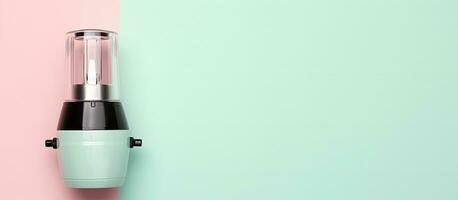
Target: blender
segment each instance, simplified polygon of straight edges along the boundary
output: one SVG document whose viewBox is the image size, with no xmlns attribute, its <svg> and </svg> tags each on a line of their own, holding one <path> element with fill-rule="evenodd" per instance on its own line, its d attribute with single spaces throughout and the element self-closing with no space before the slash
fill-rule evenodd
<svg viewBox="0 0 458 200">
<path fill-rule="evenodd" d="M 68 98 L 63 104 L 57 130 L 57 137 L 45 141 L 45 146 L 56 149 L 58 153 L 59 167 L 65 183 L 69 188 L 108 188 L 121 186 L 125 179 L 129 156 L 129 152 L 131 148 L 142 146 L 142 140 L 131 137 L 126 117 L 119 96 L 118 61 L 118 42 L 117 33 L 110 31 L 94 29 L 84 29 L 70 32 L 66 34 L 66 66 L 70 70 L 69 91 Z"/>
</svg>

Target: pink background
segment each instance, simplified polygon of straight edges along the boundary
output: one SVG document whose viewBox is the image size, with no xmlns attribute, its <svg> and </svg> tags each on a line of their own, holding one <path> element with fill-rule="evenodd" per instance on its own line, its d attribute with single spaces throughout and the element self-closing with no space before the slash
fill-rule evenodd
<svg viewBox="0 0 458 200">
<path fill-rule="evenodd" d="M 55 137 L 57 124 L 62 103 L 65 99 L 67 79 L 64 63 L 65 33 L 74 29 L 91 28 L 107 29 L 118 31 L 119 0 L 43 0 L 39 1 L 21 0 L 0 0 L 0 114 L 0 120 L 2 143 L 0 147 L 0 199 L 18 200 L 31 199 L 62 200 L 92 199 L 105 200 L 117 199 L 117 193 L 116 189 L 100 190 L 77 190 L 65 188 L 58 170 L 56 151 L 44 147 L 44 139 Z"/>
</svg>

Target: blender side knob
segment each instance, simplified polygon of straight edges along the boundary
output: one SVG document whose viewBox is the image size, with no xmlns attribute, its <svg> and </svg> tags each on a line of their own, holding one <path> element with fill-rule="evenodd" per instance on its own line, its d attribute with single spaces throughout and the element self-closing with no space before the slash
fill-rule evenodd
<svg viewBox="0 0 458 200">
<path fill-rule="evenodd" d="M 52 140 L 45 140 L 45 147 L 52 147 L 53 149 L 57 149 L 57 145 L 58 141 L 57 143 L 57 138 L 53 138 Z"/>
<path fill-rule="evenodd" d="M 141 147 L 142 145 L 142 140 L 140 139 L 136 139 L 132 137 L 130 137 L 130 148 L 137 147 Z"/>
</svg>

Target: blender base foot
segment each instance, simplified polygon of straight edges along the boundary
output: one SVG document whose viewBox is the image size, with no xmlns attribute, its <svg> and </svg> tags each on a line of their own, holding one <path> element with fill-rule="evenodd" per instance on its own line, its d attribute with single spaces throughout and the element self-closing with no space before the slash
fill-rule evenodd
<svg viewBox="0 0 458 200">
<path fill-rule="evenodd" d="M 88 189 L 103 188 L 111 188 L 118 187 L 122 185 L 124 181 L 124 178 L 107 178 L 105 179 L 64 179 L 66 186 L 72 188 Z"/>
</svg>

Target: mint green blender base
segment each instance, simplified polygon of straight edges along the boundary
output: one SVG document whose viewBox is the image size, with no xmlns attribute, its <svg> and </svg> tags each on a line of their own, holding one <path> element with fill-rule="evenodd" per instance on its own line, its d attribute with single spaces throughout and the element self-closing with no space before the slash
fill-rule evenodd
<svg viewBox="0 0 458 200">
<path fill-rule="evenodd" d="M 129 153 L 129 138 L 127 130 L 92 130 L 90 131 L 59 131 L 58 136 L 58 148 L 59 162 L 61 173 L 67 186 L 73 188 L 107 188 L 118 187 L 123 184 L 127 168 Z"/>
</svg>

